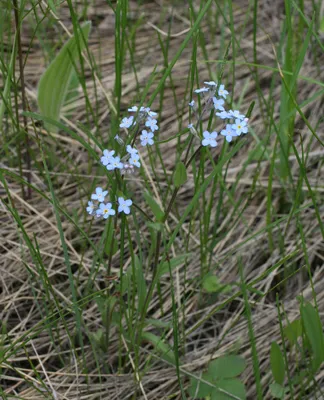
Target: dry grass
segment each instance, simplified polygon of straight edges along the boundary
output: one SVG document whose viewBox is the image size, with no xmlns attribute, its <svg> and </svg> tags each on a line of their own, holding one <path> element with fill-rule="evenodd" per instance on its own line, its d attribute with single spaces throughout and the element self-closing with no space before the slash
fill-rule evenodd
<svg viewBox="0 0 324 400">
<path fill-rule="evenodd" d="M 269 159 L 261 162 L 251 160 L 238 183 L 234 198 L 241 199 L 242 216 L 233 226 L 231 210 L 224 212 L 219 229 L 220 239 L 213 252 L 220 283 L 239 282 L 237 259 L 241 257 L 247 283 L 259 276 L 286 255 L 298 252 L 287 265 L 287 274 L 297 271 L 277 288 L 283 277 L 275 271 L 257 284 L 254 288 L 268 294 L 264 297 L 251 293 L 250 300 L 265 399 L 271 399 L 268 389 L 270 378 L 269 350 L 272 340 L 281 341 L 275 295 L 278 290 L 288 319 L 292 322 L 299 314 L 299 303 L 296 298 L 301 293 L 306 300 L 312 301 L 312 290 L 302 251 L 299 228 L 303 227 L 319 312 L 324 313 L 323 274 L 324 247 L 313 206 L 303 208 L 287 227 L 287 218 L 274 227 L 275 250 L 270 252 L 266 226 Z M 127 341 L 119 342 L 119 335 L 113 334 L 108 352 L 96 362 L 89 342 L 84 342 L 87 371 L 80 370 L 80 351 L 72 352 L 71 340 L 63 324 L 59 319 L 54 341 L 49 336 L 49 330 L 45 328 L 23 346 L 16 345 L 16 350 L 2 366 L 1 386 L 8 398 L 35 399 L 132 399 L 136 391 L 138 399 L 155 399 L 182 398 L 174 366 L 157 358 L 146 373 L 140 376 L 141 386 L 136 386 L 132 362 L 134 355 L 128 352 Z M 13 203 L 31 240 L 37 240 L 39 252 L 55 293 L 45 294 L 41 284 L 41 274 L 12 215 L 1 202 L 0 316 L 7 329 L 11 343 L 19 342 L 25 332 L 44 319 L 46 311 L 45 304 L 51 309 L 54 294 L 61 307 L 71 306 L 70 287 L 55 215 L 49 202 L 36 193 L 27 201 L 22 198 L 19 185 L 10 178 L 8 184 Z M 193 251 L 186 269 L 190 281 L 184 284 L 184 265 L 180 266 L 174 275 L 176 301 L 182 308 L 178 318 L 186 331 L 201 321 L 201 325 L 186 336 L 184 353 L 181 357 L 181 370 L 199 375 L 211 359 L 237 348 L 249 362 L 244 378 L 250 400 L 256 398 L 251 356 L 251 347 L 242 299 L 238 298 L 204 322 L 205 316 L 228 298 L 236 290 L 210 298 L 198 291 L 195 279 L 201 279 L 199 245 L 199 226 L 197 222 L 188 244 Z M 155 65 L 162 71 L 163 59 L 157 37 L 157 26 L 167 31 L 169 18 L 173 15 L 169 60 L 174 55 L 190 25 L 181 3 L 173 9 L 165 2 L 151 1 L 140 7 L 131 1 L 130 17 L 135 21 L 143 15 L 143 23 L 137 30 L 135 59 L 139 83 L 145 86 Z M 89 168 L 89 156 L 75 140 L 62 133 L 48 137 L 46 131 L 40 128 L 41 139 L 61 157 L 56 164 L 50 163 L 50 170 L 59 202 L 72 215 L 84 222 L 83 207 L 89 196 L 89 188 L 95 176 L 95 169 Z M 107 102 L 112 96 L 114 81 L 114 17 L 110 8 L 103 2 L 88 8 L 87 12 L 94 25 L 89 46 L 98 64 L 100 84 L 95 84 L 87 66 L 86 73 L 88 96 L 98 112 L 103 139 L 109 134 L 110 114 Z M 282 1 L 260 3 L 258 46 L 258 60 L 261 65 L 276 67 L 276 59 L 272 44 L 277 45 L 284 11 Z M 166 83 L 161 131 L 164 138 L 177 133 L 178 125 L 175 102 L 182 102 L 190 63 L 191 52 L 186 49 L 172 72 L 176 100 L 173 95 L 170 82 Z M 85 246 L 73 224 L 64 218 L 62 222 L 68 251 L 81 298 L 92 267 L 93 250 Z M 297 116 L 296 145 L 300 151 L 300 137 L 304 147 L 310 146 L 307 174 L 310 184 L 317 194 L 320 214 L 324 221 L 323 190 L 323 150 Z M 48 63 L 35 37 L 24 68 L 29 107 L 34 111 L 38 78 Z M 248 145 L 231 161 L 226 180 L 229 186 L 234 183 L 246 160 L 246 155 L 266 133 L 260 108 L 256 105 L 250 122 L 255 134 L 249 136 Z M 169 278 L 161 280 L 160 299 L 156 292 L 149 309 L 149 317 L 172 322 L 172 307 Z M 256 84 L 248 67 L 237 64 L 236 69 L 236 95 L 245 90 L 243 109 L 258 97 Z M 323 82 L 323 54 L 316 54 L 317 65 L 314 61 L 314 52 L 306 56 L 301 75 Z M 169 221 L 170 230 L 179 220 L 179 216 L 194 193 L 190 173 L 188 183 L 178 192 L 177 207 Z M 123 111 L 136 97 L 136 81 L 127 59 L 123 82 Z M 73 110 L 63 122 L 84 136 L 77 126 L 78 121 L 87 122 L 82 94 L 69 107 Z M 94 332 L 103 324 L 96 303 L 91 301 L 83 311 L 84 322 L 90 332 Z M 49 43 L 55 40 L 57 30 L 72 30 L 67 4 L 58 8 L 61 20 L 48 30 Z M 202 26 L 210 60 L 220 59 L 218 36 L 209 32 L 205 21 Z M 283 184 L 275 175 L 272 194 L 272 205 L 278 217 L 286 215 L 282 207 Z M 247 28 L 241 40 L 241 54 L 236 61 L 253 60 L 252 29 Z M 316 126 L 323 110 L 320 97 L 303 110 L 312 126 Z M 311 98 L 318 89 L 315 84 L 299 80 L 299 100 Z M 174 149 L 172 142 L 161 146 L 170 176 L 174 167 Z M 264 96 L 268 96 L 272 71 L 259 69 L 259 83 Z M 188 220 L 182 227 L 181 234 L 172 249 L 173 255 L 183 253 L 183 239 L 190 228 Z M 104 227 L 100 222 L 84 225 L 94 243 L 100 236 Z M 32 183 L 47 193 L 44 177 L 39 169 L 30 170 Z M 245 1 L 235 3 L 234 18 L 238 30 L 244 20 Z M 140 371 L 144 371 L 148 356 L 155 357 L 151 344 L 142 344 Z M 209 71 L 201 53 L 198 58 L 200 81 L 209 79 Z M 297 184 L 300 172 L 296 158 L 292 154 L 290 163 L 293 180 Z M 26 22 L 23 31 L 23 47 L 26 53 L 31 40 L 31 31 Z M 274 118 L 278 118 L 280 93 L 279 87 L 273 92 Z M 125 364 L 124 373 L 117 373 L 118 352 L 121 346 Z M 144 187 L 142 179 L 133 181 L 139 199 Z M 120 251 L 113 258 L 113 273 L 119 273 Z M 153 185 L 157 185 L 146 154 L 145 163 Z M 73 331 L 74 317 L 68 313 L 64 323 Z M 323 371 L 319 371 L 316 377 L 319 386 L 324 387 Z M 124 262 L 126 268 L 130 262 L 130 252 L 126 246 Z M 317 125 L 317 135 L 323 140 L 323 122 Z M 98 279 L 95 284 L 99 291 L 106 284 Z M 170 328 L 165 337 L 172 343 L 173 336 Z M 270 155 L 275 141 L 274 135 L 268 146 Z M 149 231 L 143 231 L 143 238 L 150 240 Z M 35 159 L 41 161 L 34 143 Z M 232 230 L 221 238 L 230 224 Z M 1 166 L 7 166 L 7 159 L 2 159 Z M 151 272 L 147 271 L 147 281 L 151 281 Z M 292 372 L 294 355 L 290 352 Z M 251 240 L 246 240 L 258 232 L 262 232 Z M 48 392 L 39 384 L 42 379 Z M 225 28 L 226 36 L 230 37 L 230 30 Z M 113 373 L 106 374 L 104 365 Z M 215 72 L 215 64 L 210 64 L 211 70 Z M 311 1 L 305 6 L 312 10 Z M 3 199 L 8 199 L 0 188 Z M 157 188 L 158 199 L 162 193 Z M 285 243 L 280 252 L 280 242 Z M 160 183 L 163 195 L 164 183 Z M 29 133 L 33 137 L 32 125 Z"/>
</svg>

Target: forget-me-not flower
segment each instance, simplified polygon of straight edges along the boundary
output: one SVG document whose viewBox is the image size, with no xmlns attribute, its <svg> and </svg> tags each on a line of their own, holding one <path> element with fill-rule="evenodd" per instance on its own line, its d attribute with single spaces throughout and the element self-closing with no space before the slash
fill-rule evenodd
<svg viewBox="0 0 324 400">
<path fill-rule="evenodd" d="M 118 135 L 115 135 L 114 139 L 121 145 L 125 144 L 124 143 L 123 139 L 117 134 Z"/>
<path fill-rule="evenodd" d="M 88 208 L 87 206 L 86 210 L 90 215 L 93 213 L 94 209 L 94 205 L 92 201 L 88 201 Z"/>
<path fill-rule="evenodd" d="M 146 120 L 145 125 L 146 127 L 151 128 L 149 129 L 153 132 L 157 130 L 158 130 L 157 121 L 157 120 L 150 117 Z"/>
<path fill-rule="evenodd" d="M 101 163 L 105 166 L 111 162 L 111 161 L 114 157 L 115 151 L 113 150 L 110 151 L 106 149 L 103 152 L 103 156 L 101 158 Z"/>
<path fill-rule="evenodd" d="M 105 219 L 106 219 L 111 215 L 115 215 L 115 211 L 116 210 L 112 209 L 112 204 L 110 203 L 101 203 L 99 206 L 99 207 L 96 212 L 97 216 L 101 216 Z"/>
<path fill-rule="evenodd" d="M 217 83 L 213 81 L 206 81 L 203 83 L 209 86 L 213 86 L 213 87 L 217 85 Z"/>
<path fill-rule="evenodd" d="M 232 124 L 232 129 L 236 132 L 239 137 L 241 134 L 242 133 L 246 134 L 248 131 L 247 122 L 245 121 L 241 121 L 240 119 L 236 119 L 234 124 Z"/>
<path fill-rule="evenodd" d="M 140 134 L 141 145 L 143 146 L 152 145 L 154 144 L 154 140 L 153 139 L 154 135 L 153 132 L 148 132 L 145 130 L 143 130 L 141 136 Z"/>
<path fill-rule="evenodd" d="M 134 116 L 129 116 L 131 117 L 126 118 L 128 117 L 123 118 L 120 124 L 120 128 L 128 128 L 133 124 L 134 120 Z"/>
<path fill-rule="evenodd" d="M 190 107 L 192 107 L 193 108 L 195 104 L 195 102 L 193 99 L 192 101 L 188 103 Z"/>
<path fill-rule="evenodd" d="M 231 142 L 233 137 L 239 136 L 238 135 L 234 129 L 233 129 L 231 124 L 227 124 L 225 129 L 223 129 L 220 133 L 226 138 L 227 142 Z"/>
<path fill-rule="evenodd" d="M 124 212 L 126 214 L 130 214 L 130 207 L 132 204 L 132 200 L 128 199 L 126 201 L 123 197 L 119 197 L 118 200 L 118 204 L 119 204 L 118 208 L 118 212 Z"/>
<path fill-rule="evenodd" d="M 209 90 L 209 88 L 204 87 L 202 88 L 196 89 L 194 92 L 198 94 L 205 92 L 208 92 Z"/>
<path fill-rule="evenodd" d="M 138 154 L 131 154 L 129 160 L 129 162 L 130 164 L 139 168 L 141 164 L 140 163 L 140 158 Z"/>
<path fill-rule="evenodd" d="M 231 116 L 228 112 L 224 110 L 225 111 L 218 112 L 217 111 L 216 116 L 220 117 L 222 119 L 227 119 L 231 118 Z"/>
<path fill-rule="evenodd" d="M 120 160 L 120 157 L 116 156 L 118 157 L 114 157 L 106 167 L 108 171 L 109 170 L 121 169 L 123 168 L 123 164 Z"/>
<path fill-rule="evenodd" d="M 206 147 L 207 146 L 216 147 L 217 145 L 216 139 L 217 135 L 217 132 L 212 132 L 204 131 L 203 134 L 204 139 L 201 141 L 202 145 Z"/>
<path fill-rule="evenodd" d="M 137 149 L 132 147 L 131 145 L 127 145 L 126 150 L 129 154 L 134 155 L 132 154 L 137 154 L 138 152 L 138 150 Z"/>
<path fill-rule="evenodd" d="M 243 120 L 245 119 L 245 115 L 243 114 L 239 114 L 241 113 L 237 110 L 229 110 L 229 116 L 230 114 L 232 118 L 237 119 Z"/>
<path fill-rule="evenodd" d="M 222 99 L 218 99 L 215 97 L 212 98 L 215 110 L 225 111 L 224 110 L 224 106 L 223 108 L 224 100 Z"/>
<path fill-rule="evenodd" d="M 105 198 L 106 195 L 107 197 L 108 191 L 102 191 L 104 190 L 100 187 L 97 187 L 94 195 L 93 193 L 91 196 L 92 201 L 93 200 L 97 200 L 101 203 L 102 202 L 104 202 Z"/>
<path fill-rule="evenodd" d="M 226 98 L 229 93 L 227 90 L 226 91 L 224 85 L 220 85 L 219 89 L 218 90 L 218 95 L 224 98 L 225 100 Z"/>
</svg>

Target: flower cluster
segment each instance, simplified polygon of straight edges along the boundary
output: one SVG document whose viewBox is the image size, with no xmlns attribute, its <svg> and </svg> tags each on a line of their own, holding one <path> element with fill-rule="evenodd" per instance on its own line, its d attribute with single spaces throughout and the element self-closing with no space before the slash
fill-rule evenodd
<svg viewBox="0 0 324 400">
<path fill-rule="evenodd" d="M 91 196 L 91 200 L 94 200 L 88 202 L 87 211 L 89 215 L 94 215 L 98 218 L 108 219 L 108 217 L 116 214 L 116 211 L 112 207 L 112 203 L 110 202 L 105 203 L 105 199 L 108 194 L 108 190 L 104 191 L 101 187 L 97 187 L 95 191 Z M 126 214 L 130 214 L 130 207 L 132 204 L 132 200 L 128 199 L 126 200 L 122 197 L 118 197 L 118 213 L 124 212 Z"/>
<path fill-rule="evenodd" d="M 204 87 L 196 89 L 194 93 L 203 94 L 205 102 L 203 113 L 208 110 L 214 109 L 215 115 L 222 120 L 226 120 L 226 124 L 220 132 L 221 135 L 224 136 L 227 142 L 231 142 L 234 137 L 240 136 L 248 132 L 248 118 L 237 110 L 232 110 L 226 111 L 224 107 L 225 101 L 229 93 L 225 88 L 223 84 L 218 84 L 213 81 L 206 81 Z M 215 131 L 211 132 L 207 131 L 203 131 L 203 138 L 201 141 L 202 146 L 207 146 L 216 147 L 217 143 L 216 139 L 219 134 Z M 196 104 L 194 100 L 189 103 L 189 107 L 194 111 L 196 111 Z M 192 123 L 187 126 L 193 134 L 197 133 Z"/>
<path fill-rule="evenodd" d="M 148 107 L 141 107 L 133 106 L 127 110 L 137 115 L 123 118 L 120 124 L 120 128 L 128 129 L 134 127 L 138 128 L 134 133 L 134 138 L 141 132 L 140 136 L 141 146 L 154 145 L 154 132 L 159 129 L 156 118 L 157 114 Z M 113 150 L 105 149 L 100 159 L 101 164 L 109 171 L 118 171 L 122 175 L 129 173 L 133 173 L 135 169 L 141 167 L 140 157 L 136 148 L 128 144 L 123 150 L 124 156 L 120 156 Z M 108 190 L 104 191 L 101 187 L 97 187 L 95 193 L 91 195 L 91 201 L 89 201 L 86 209 L 88 214 L 106 219 L 110 216 L 115 215 L 116 211 L 112 207 L 112 202 L 105 203 L 105 199 L 108 194 Z M 130 214 L 130 208 L 132 204 L 132 200 L 118 197 L 118 213 Z M 114 138 L 120 146 L 124 146 L 124 140 L 117 134 Z"/>
<path fill-rule="evenodd" d="M 136 118 L 133 116 L 123 118 L 120 125 L 121 128 L 125 128 L 127 129 L 133 126 L 137 125 L 139 130 L 141 131 L 140 140 L 142 146 L 153 145 L 154 143 L 154 132 L 159 129 L 156 118 L 157 113 L 153 111 L 148 107 L 142 107 L 138 108 L 137 106 L 134 106 L 128 109 L 128 111 L 133 113 L 137 113 Z"/>
</svg>

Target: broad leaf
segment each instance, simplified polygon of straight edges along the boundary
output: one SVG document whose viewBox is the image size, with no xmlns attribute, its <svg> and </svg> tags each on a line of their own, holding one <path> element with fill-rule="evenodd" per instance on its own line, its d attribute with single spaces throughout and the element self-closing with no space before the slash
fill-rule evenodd
<svg viewBox="0 0 324 400">
<path fill-rule="evenodd" d="M 233 400 L 233 395 L 242 400 L 246 400 L 246 390 L 244 385 L 240 380 L 236 379 L 226 379 L 222 380 L 217 383 L 217 388 L 219 389 L 213 389 L 211 395 L 211 400 Z M 230 394 L 223 393 L 226 392 Z"/>
<path fill-rule="evenodd" d="M 191 378 L 191 383 L 190 387 L 188 391 L 191 399 L 203 399 L 207 397 L 211 392 L 213 389 L 214 384 L 209 385 L 206 383 L 197 378 Z M 203 374 L 201 379 L 205 381 L 210 381 L 210 378 L 207 373 Z"/>
<path fill-rule="evenodd" d="M 241 374 L 244 370 L 246 366 L 246 362 L 242 357 L 235 355 L 230 355 L 221 357 L 213 361 L 209 364 L 208 372 L 214 379 L 231 378 L 235 377 Z"/>
<path fill-rule="evenodd" d="M 275 381 L 280 385 L 282 385 L 284 381 L 285 375 L 285 365 L 283 356 L 279 346 L 276 342 L 271 343 L 270 358 L 270 362 L 272 373 L 273 376 Z"/>
<path fill-rule="evenodd" d="M 74 35 L 69 39 L 48 67 L 42 76 L 39 83 L 37 100 L 41 115 L 52 119 L 56 121 L 60 120 L 61 109 L 64 103 L 69 86 L 74 70 L 74 65 L 77 61 L 79 56 L 78 44 L 79 42 L 81 52 L 84 49 L 91 29 L 91 22 L 85 22 L 81 27 L 81 32 L 78 33 L 78 42 Z M 58 129 L 53 125 L 46 123 L 46 126 L 55 131 Z"/>
<path fill-rule="evenodd" d="M 164 213 L 158 204 L 155 200 L 148 192 L 144 192 L 144 197 L 146 201 L 150 207 L 153 213 L 157 220 L 158 221 L 162 221 L 164 216 Z"/>
</svg>

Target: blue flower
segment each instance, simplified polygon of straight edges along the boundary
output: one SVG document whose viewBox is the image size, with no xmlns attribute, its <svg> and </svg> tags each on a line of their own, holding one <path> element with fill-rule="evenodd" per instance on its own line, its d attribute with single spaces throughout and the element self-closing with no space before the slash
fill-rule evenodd
<svg viewBox="0 0 324 400">
<path fill-rule="evenodd" d="M 104 202 L 105 198 L 106 195 L 107 197 L 108 191 L 102 191 L 104 190 L 100 187 L 97 187 L 94 195 L 93 193 L 91 196 L 92 201 L 93 200 L 97 200 L 101 203 L 102 202 Z"/>
<path fill-rule="evenodd" d="M 209 88 L 204 87 L 202 88 L 196 89 L 194 92 L 198 94 L 201 93 L 210 91 L 209 90 Z"/>
<path fill-rule="evenodd" d="M 225 100 L 226 98 L 229 93 L 227 90 L 226 91 L 224 85 L 220 85 L 219 89 L 218 90 L 218 95 L 224 98 Z"/>
<path fill-rule="evenodd" d="M 106 219 L 111 215 L 115 215 L 115 210 L 112 209 L 112 204 L 110 203 L 101 203 L 99 206 L 99 207 L 96 212 L 97 216 L 101 216 L 105 219 Z"/>
<path fill-rule="evenodd" d="M 229 110 L 229 112 L 228 112 L 231 116 L 232 118 L 237 119 L 243 120 L 245 119 L 245 115 L 241 114 L 240 113 L 238 110 Z"/>
<path fill-rule="evenodd" d="M 187 104 L 189 105 L 189 106 L 193 108 L 195 104 L 195 101 L 193 100 Z"/>
<path fill-rule="evenodd" d="M 213 86 L 213 87 L 217 85 L 217 83 L 213 81 L 207 81 L 203 83 L 209 86 Z"/>
<path fill-rule="evenodd" d="M 113 156 L 115 152 L 114 150 L 108 151 L 110 150 L 105 149 L 103 152 L 103 156 L 101 158 L 101 163 L 105 166 L 110 163 L 113 158 L 114 158 Z"/>
<path fill-rule="evenodd" d="M 154 143 L 154 139 L 153 141 L 154 134 L 152 132 L 148 132 L 145 130 L 143 130 L 141 135 L 140 136 L 141 144 L 142 146 L 153 145 Z"/>
<path fill-rule="evenodd" d="M 151 128 L 149 129 L 153 132 L 156 130 L 158 130 L 157 121 L 157 120 L 150 117 L 146 120 L 145 125 L 146 127 Z"/>
<path fill-rule="evenodd" d="M 131 154 L 130 159 L 129 157 L 129 162 L 130 164 L 139 168 L 141 164 L 140 163 L 140 158 L 138 154 Z"/>
<path fill-rule="evenodd" d="M 235 124 L 232 124 L 232 129 L 236 132 L 239 137 L 241 134 L 242 133 L 246 134 L 248 132 L 248 128 L 247 123 L 246 121 L 241 121 L 240 119 L 236 119 L 235 122 Z"/>
<path fill-rule="evenodd" d="M 126 118 L 128 117 L 123 118 L 120 125 L 120 128 L 128 128 L 133 125 L 134 120 L 134 116 L 129 116 L 131 117 Z"/>
<path fill-rule="evenodd" d="M 123 164 L 124 163 L 120 162 L 120 157 L 114 157 L 106 167 L 108 171 L 109 170 L 121 169 L 123 168 Z"/>
<path fill-rule="evenodd" d="M 231 118 L 231 115 L 226 111 L 220 111 L 222 112 L 217 112 L 216 115 L 217 116 L 221 118 L 222 119 L 227 119 Z"/>
<path fill-rule="evenodd" d="M 225 129 L 223 129 L 220 133 L 226 138 L 227 142 L 231 142 L 233 137 L 239 136 L 238 135 L 234 129 L 233 129 L 231 124 L 227 124 Z"/>
<path fill-rule="evenodd" d="M 134 155 L 132 154 L 137 154 L 138 152 L 138 150 L 137 149 L 132 147 L 133 146 L 127 145 L 126 150 L 129 154 Z"/>
<path fill-rule="evenodd" d="M 130 207 L 132 204 L 132 200 L 128 199 L 126 201 L 123 197 L 119 197 L 118 200 L 118 204 L 119 204 L 118 208 L 118 212 L 124 212 L 126 214 L 130 214 Z"/>
<path fill-rule="evenodd" d="M 154 117 L 157 116 L 157 113 L 152 111 L 148 106 L 147 108 L 146 106 L 145 111 L 150 117 Z"/>
<path fill-rule="evenodd" d="M 188 125 L 188 129 L 193 129 L 194 127 L 192 123 L 191 123 Z"/>
<path fill-rule="evenodd" d="M 213 101 L 215 110 L 225 111 L 224 110 L 224 106 L 223 108 L 224 100 L 222 99 L 218 99 L 215 97 L 212 98 Z"/>
<path fill-rule="evenodd" d="M 88 201 L 88 208 L 87 206 L 86 210 L 91 216 L 94 210 L 94 205 L 92 201 Z"/>
<path fill-rule="evenodd" d="M 208 131 L 204 131 L 203 134 L 204 140 L 203 138 L 202 142 L 201 142 L 203 146 L 207 146 L 216 147 L 217 145 L 216 139 L 217 135 L 217 131 L 216 133 L 215 131 L 210 133 Z"/>
</svg>

